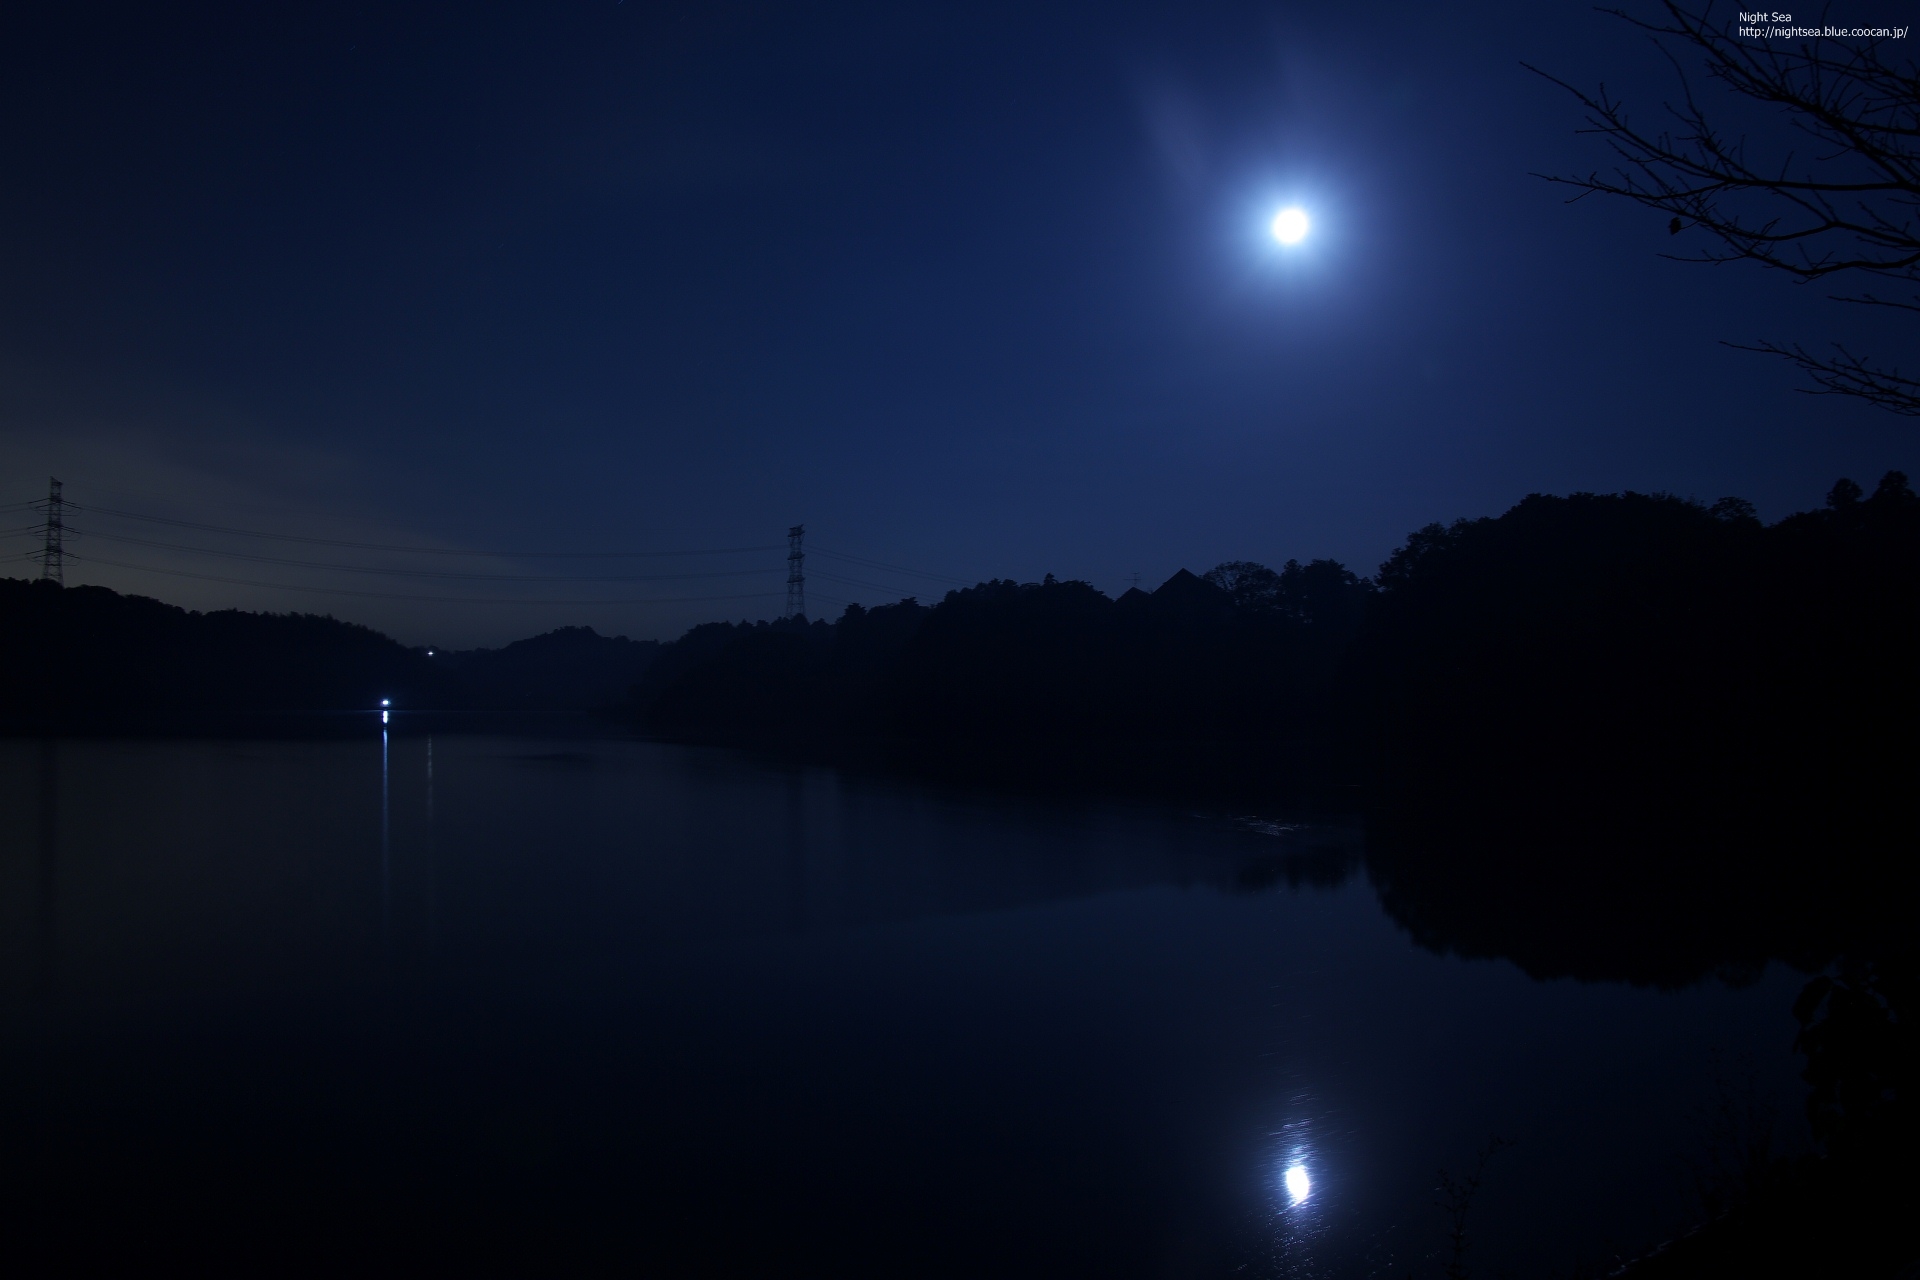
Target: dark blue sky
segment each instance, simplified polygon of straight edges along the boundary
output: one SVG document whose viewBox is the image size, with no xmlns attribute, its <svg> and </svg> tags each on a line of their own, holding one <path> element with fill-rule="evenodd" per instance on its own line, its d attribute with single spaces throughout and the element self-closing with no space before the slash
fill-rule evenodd
<svg viewBox="0 0 1920 1280">
<path fill-rule="evenodd" d="M 1911 332 L 1755 270 L 1677 265 L 1657 214 L 1563 197 L 1530 172 L 1583 170 L 1602 160 L 1571 99 L 1519 66 L 1523 59 L 1655 110 L 1672 74 L 1623 24 L 1581 5 L 655 5 L 579 4 L 10 10 L 0 34 L 0 445 L 7 503 L 40 496 L 52 472 L 79 504 L 306 536 L 463 549 L 679 550 L 776 544 L 800 520 L 818 547 L 956 578 L 1080 576 L 1109 591 L 1231 558 L 1336 557 L 1369 572 L 1412 527 L 1499 511 L 1530 491 L 1638 489 L 1752 497 L 1769 518 L 1818 503 L 1834 477 L 1920 469 L 1915 426 L 1851 402 L 1795 395 L 1796 374 L 1719 341 L 1850 339 L 1895 361 Z M 780 597 L 659 604 L 473 604 L 294 592 L 116 568 L 108 560 L 237 579 L 442 597 L 674 598 L 780 590 L 783 551 L 683 561 L 583 562 L 408 556 L 254 540 L 79 512 L 70 577 L 193 605 L 331 611 L 417 642 L 494 643 L 569 622 L 667 638 L 695 620 L 777 614 Z M 757 576 L 562 584 L 355 575 L 111 540 L 107 535 L 291 559 L 530 576 L 765 569 Z M 813 583 L 815 614 L 944 585 L 815 557 Z M 1288 200 L 1313 212 L 1316 233 L 1295 253 L 1277 251 L 1262 226 Z"/>
</svg>

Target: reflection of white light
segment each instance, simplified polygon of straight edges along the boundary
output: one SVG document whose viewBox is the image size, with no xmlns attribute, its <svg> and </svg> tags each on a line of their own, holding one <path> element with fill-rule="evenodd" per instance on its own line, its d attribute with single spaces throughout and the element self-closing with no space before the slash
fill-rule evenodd
<svg viewBox="0 0 1920 1280">
<path fill-rule="evenodd" d="M 1284 1177 L 1285 1186 L 1293 1204 L 1298 1205 L 1308 1198 L 1311 1188 L 1310 1178 L 1303 1165 L 1294 1165 L 1286 1170 Z"/>
<path fill-rule="evenodd" d="M 382 714 L 382 723 L 385 724 L 389 722 L 389 712 L 383 709 Z"/>
<path fill-rule="evenodd" d="M 1310 228 L 1310 224 L 1307 214 L 1299 207 L 1288 207 L 1279 211 L 1270 225 L 1270 231 L 1274 238 L 1284 244 L 1296 244 L 1305 238 Z"/>
</svg>

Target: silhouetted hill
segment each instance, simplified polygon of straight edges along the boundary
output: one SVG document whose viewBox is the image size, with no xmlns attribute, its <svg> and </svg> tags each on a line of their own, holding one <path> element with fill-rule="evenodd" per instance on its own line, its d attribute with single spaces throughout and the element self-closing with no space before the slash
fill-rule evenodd
<svg viewBox="0 0 1920 1280">
<path fill-rule="evenodd" d="M 465 705 L 490 710 L 552 710 L 597 711 L 610 708 L 627 693 L 659 654 L 659 642 L 602 636 L 589 627 L 565 627 L 495 649 L 459 651 L 434 649 L 432 662 L 455 677 Z"/>
<path fill-rule="evenodd" d="M 211 712 L 345 709 L 374 707 L 383 696 L 408 706 L 447 700 L 449 687 L 426 659 L 369 628 L 311 614 L 195 613 L 143 597 L 121 595 L 105 588 L 0 579 L 0 714 L 12 721 L 49 721 L 71 716 L 190 715 Z"/>
<path fill-rule="evenodd" d="M 103 588 L 0 579 L 0 723 L 16 728 L 127 721 L 163 726 L 216 714 L 371 709 L 387 698 L 404 710 L 606 710 L 643 673 L 659 646 L 571 627 L 497 649 L 428 655 L 365 627 L 322 616 L 224 611 L 201 613 Z"/>
</svg>

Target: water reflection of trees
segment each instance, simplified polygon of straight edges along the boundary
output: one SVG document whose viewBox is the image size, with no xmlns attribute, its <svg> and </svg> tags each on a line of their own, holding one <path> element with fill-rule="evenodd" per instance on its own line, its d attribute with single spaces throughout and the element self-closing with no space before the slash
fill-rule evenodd
<svg viewBox="0 0 1920 1280">
<path fill-rule="evenodd" d="M 1679 987 L 1714 975 L 1735 983 L 1752 979 L 1771 961 L 1815 971 L 1845 952 L 1874 948 L 1902 935 L 1913 898 L 1910 859 L 1897 832 L 1839 831 L 1837 823 L 1794 821 L 1782 813 L 1719 814 L 1684 821 L 1643 811 L 1630 822 L 1596 821 L 1590 813 L 1557 814 L 1509 810 L 1480 822 L 1429 819 L 1400 812 L 1378 819 L 1368 830 L 1368 870 L 1386 909 L 1423 946 L 1464 957 L 1506 957 L 1531 975 Z"/>
<path fill-rule="evenodd" d="M 1920 1076 L 1920 968 L 1913 940 L 1916 869 L 1900 805 L 1837 813 L 1780 803 L 1763 810 L 1688 806 L 1682 811 L 1593 796 L 1586 805 L 1563 808 L 1511 799 L 1472 821 L 1462 805 L 1393 808 L 1371 825 L 1366 864 L 1384 907 L 1420 944 L 1445 954 L 1508 959 L 1533 976 L 1673 987 L 1708 980 L 1751 982 L 1769 963 L 1784 962 L 1810 975 L 1794 1007 L 1814 1156 L 1759 1162 L 1734 1193 L 1711 1205 L 1701 1229 L 1627 1269 L 1637 1277 L 1791 1274 L 1892 1275 L 1920 1254 L 1901 1224 L 1916 1189 L 1914 1095 Z"/>
</svg>

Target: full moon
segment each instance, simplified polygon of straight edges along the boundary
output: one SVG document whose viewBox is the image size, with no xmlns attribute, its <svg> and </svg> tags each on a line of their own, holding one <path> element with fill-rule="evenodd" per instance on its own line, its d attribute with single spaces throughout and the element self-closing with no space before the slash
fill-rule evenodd
<svg viewBox="0 0 1920 1280">
<path fill-rule="evenodd" d="M 1299 207 L 1288 207 L 1279 211 L 1270 224 L 1271 235 L 1282 244 L 1296 244 L 1305 238 L 1310 228 L 1310 223 L 1307 214 Z"/>
</svg>

